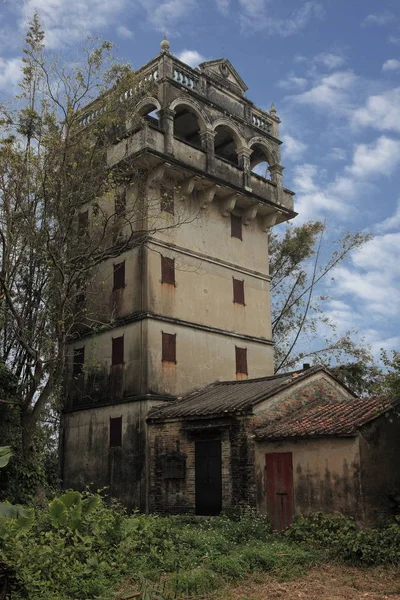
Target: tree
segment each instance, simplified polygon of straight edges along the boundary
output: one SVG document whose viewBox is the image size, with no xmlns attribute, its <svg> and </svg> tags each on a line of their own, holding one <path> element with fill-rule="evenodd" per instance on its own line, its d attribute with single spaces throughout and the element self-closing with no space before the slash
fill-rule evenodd
<svg viewBox="0 0 400 600">
<path fill-rule="evenodd" d="M 352 340 L 351 332 L 336 336 L 335 325 L 324 315 L 322 303 L 329 298 L 321 292 L 324 280 L 333 275 L 335 267 L 344 260 L 353 251 L 371 238 L 359 232 L 347 233 L 340 239 L 335 242 L 333 251 L 325 259 L 326 250 L 322 247 L 327 226 L 321 222 L 308 222 L 298 227 L 288 225 L 282 235 L 272 233 L 269 240 L 270 258 L 272 329 L 276 347 L 275 363 L 277 372 L 295 367 L 301 360 L 310 359 L 326 364 L 349 361 L 349 357 L 354 361 L 368 362 L 371 358 L 367 349 Z"/>
<path fill-rule="evenodd" d="M 96 291 L 98 267 L 105 259 L 115 257 L 134 245 L 143 244 L 149 231 L 164 228 L 156 219 L 161 201 L 154 199 L 154 206 L 143 206 L 140 190 L 144 182 L 144 173 L 127 160 L 110 169 L 107 162 L 107 148 L 130 130 L 145 126 L 133 109 L 140 98 L 151 90 L 151 81 L 141 79 L 127 66 L 114 63 L 111 43 L 92 40 L 84 50 L 80 64 L 64 64 L 47 54 L 44 45 L 44 33 L 36 14 L 29 27 L 24 50 L 21 93 L 2 109 L 0 151 L 0 354 L 17 379 L 22 437 L 22 454 L 26 463 L 34 469 L 37 465 L 37 446 L 35 439 L 41 419 L 51 404 L 59 409 L 65 364 L 67 343 L 76 332 L 78 326 L 94 330 L 107 324 L 99 322 L 95 307 L 84 309 L 78 299 Z M 185 217 L 177 213 L 173 227 L 180 225 Z M 90 112 L 92 118 L 88 126 L 85 117 Z M 86 221 L 90 208 L 91 222 Z M 127 198 L 127 191 L 134 189 Z"/>
</svg>

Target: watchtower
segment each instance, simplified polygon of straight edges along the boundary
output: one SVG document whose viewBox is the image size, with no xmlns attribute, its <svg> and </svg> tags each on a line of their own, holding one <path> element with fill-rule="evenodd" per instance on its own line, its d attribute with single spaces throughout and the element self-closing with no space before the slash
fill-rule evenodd
<svg viewBox="0 0 400 600">
<path fill-rule="evenodd" d="M 110 169 L 128 160 L 145 175 L 139 184 L 134 181 L 127 187 L 123 207 L 117 205 L 116 212 L 123 212 L 140 197 L 144 211 L 139 230 L 145 233 L 121 255 L 104 261 L 100 268 L 102 318 L 109 326 L 76 341 L 71 346 L 70 375 L 80 373 L 80 389 L 71 392 L 63 418 L 63 475 L 65 486 L 78 487 L 92 481 L 97 487 L 106 486 L 127 505 L 146 508 L 146 416 L 150 406 L 179 397 L 217 380 L 230 380 L 273 375 L 273 346 L 271 330 L 267 232 L 273 225 L 293 218 L 293 193 L 283 187 L 280 158 L 279 121 L 274 106 L 266 113 L 245 97 L 247 87 L 231 63 L 225 59 L 207 61 L 194 70 L 171 55 L 168 40 L 163 40 L 160 54 L 138 71 L 138 78 L 151 83 L 151 95 L 141 98 L 134 111 L 143 119 L 140 129 L 124 122 L 121 137 L 107 148 L 107 158 Z M 98 365 L 95 376 L 80 367 L 87 362 Z M 83 126 L 89 124 L 94 117 L 89 108 L 82 119 Z M 117 235 L 126 235 L 122 219 Z M 133 91 L 127 89 L 121 100 L 128 99 Z"/>
</svg>

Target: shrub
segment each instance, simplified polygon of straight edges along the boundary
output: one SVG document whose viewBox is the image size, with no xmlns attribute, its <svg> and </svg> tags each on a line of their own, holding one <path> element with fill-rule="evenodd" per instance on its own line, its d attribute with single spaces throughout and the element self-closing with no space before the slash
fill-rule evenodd
<svg viewBox="0 0 400 600">
<path fill-rule="evenodd" d="M 383 528 L 360 529 L 352 519 L 339 515 L 326 515 L 322 513 L 316 513 L 308 517 L 297 517 L 285 534 L 290 539 L 301 544 L 318 548 L 324 551 L 329 557 L 357 564 L 378 565 L 400 564 L 400 517 L 396 517 L 394 521 Z"/>
</svg>

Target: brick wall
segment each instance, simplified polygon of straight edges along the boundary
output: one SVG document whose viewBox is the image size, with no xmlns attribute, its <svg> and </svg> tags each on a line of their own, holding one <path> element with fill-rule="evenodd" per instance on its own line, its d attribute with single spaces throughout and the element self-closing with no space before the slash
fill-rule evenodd
<svg viewBox="0 0 400 600">
<path fill-rule="evenodd" d="M 255 504 L 254 445 L 248 435 L 246 419 L 241 418 L 227 421 L 214 420 L 198 422 L 178 421 L 159 423 L 149 423 L 149 511 L 164 514 L 195 514 L 195 439 L 221 439 L 222 485 L 222 510 L 236 505 L 240 503 Z M 174 473 L 178 477 L 166 477 L 166 457 L 175 455 L 178 461 L 184 460 L 185 466 L 183 477 L 181 472 Z"/>
</svg>

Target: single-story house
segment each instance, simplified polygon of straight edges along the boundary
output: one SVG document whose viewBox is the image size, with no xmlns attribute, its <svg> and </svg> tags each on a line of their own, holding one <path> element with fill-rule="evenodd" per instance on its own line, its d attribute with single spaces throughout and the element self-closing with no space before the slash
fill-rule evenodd
<svg viewBox="0 0 400 600">
<path fill-rule="evenodd" d="M 214 515 L 225 509 L 247 504 L 269 515 L 275 529 L 282 529 L 289 525 L 294 515 L 321 511 L 352 516 L 363 522 L 376 522 L 390 515 L 395 508 L 395 499 L 400 493 L 400 470 L 397 466 L 400 452 L 400 420 L 396 413 L 396 402 L 375 398 L 358 398 L 324 367 L 313 367 L 305 370 L 268 377 L 239 381 L 217 382 L 174 402 L 153 408 L 148 418 L 149 511 L 167 514 L 183 514 Z"/>
</svg>

